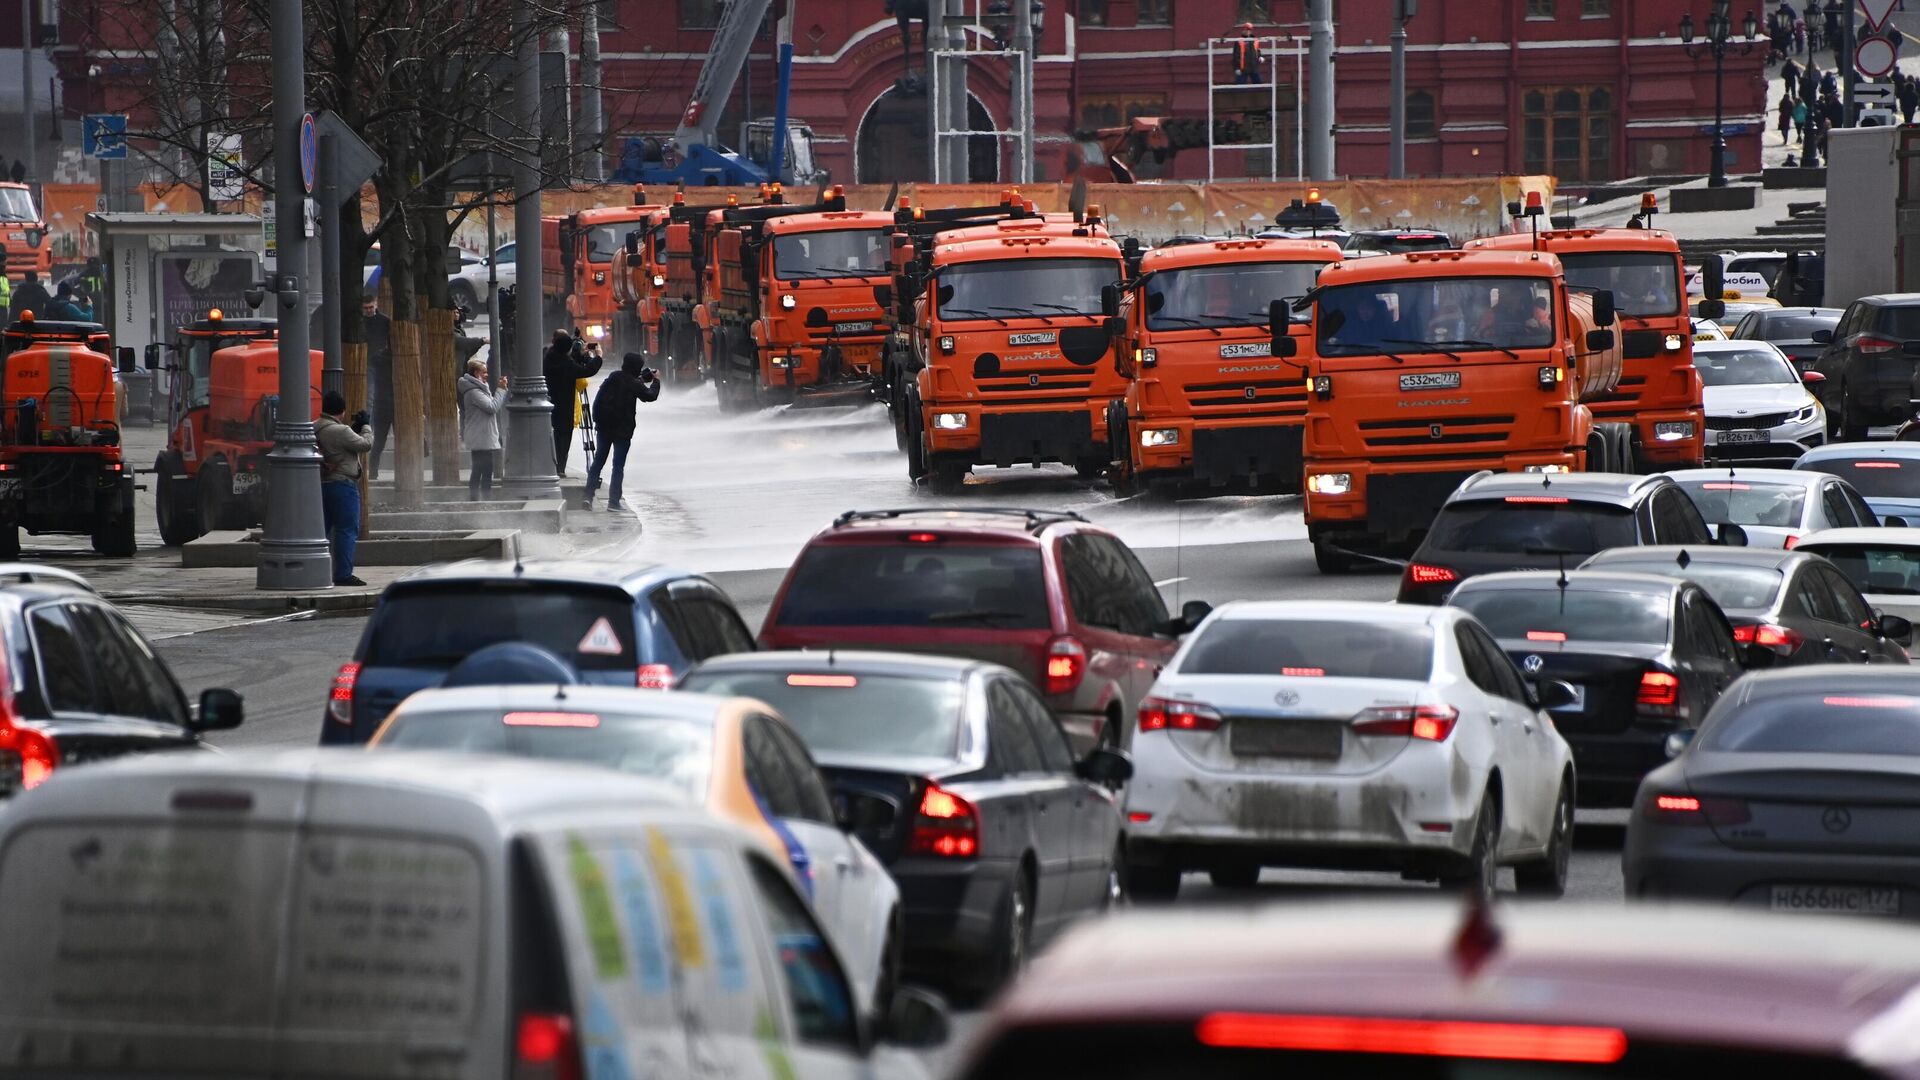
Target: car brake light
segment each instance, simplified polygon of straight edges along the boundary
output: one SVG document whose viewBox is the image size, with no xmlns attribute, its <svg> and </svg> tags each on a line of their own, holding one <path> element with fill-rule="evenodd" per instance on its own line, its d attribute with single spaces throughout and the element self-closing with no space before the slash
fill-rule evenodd
<svg viewBox="0 0 1920 1080">
<path fill-rule="evenodd" d="M 597 728 L 600 724 L 599 715 L 564 712 L 531 712 L 523 711 L 505 713 L 501 722 L 508 726 Z"/>
<path fill-rule="evenodd" d="M 1567 497 L 1555 496 L 1523 495 L 1519 496 L 1506 496 L 1503 502 L 1517 504 L 1566 504 L 1570 502 Z"/>
<path fill-rule="evenodd" d="M 1644 817 L 1666 824 L 1697 825 L 1701 824 L 1722 825 L 1738 825 L 1750 820 L 1750 810 L 1747 803 L 1740 799 L 1712 797 L 1704 799 L 1688 795 L 1660 794 L 1646 806 Z"/>
<path fill-rule="evenodd" d="M 362 665 L 356 662 L 342 664 L 333 680 L 328 703 L 328 715 L 334 722 L 350 725 L 353 721 L 353 702 L 357 681 Z"/>
<path fill-rule="evenodd" d="M 668 690 L 672 688 L 676 680 L 672 667 L 666 664 L 651 663 L 642 665 L 636 671 L 636 687 L 642 689 Z"/>
<path fill-rule="evenodd" d="M 1558 631 L 1530 631 L 1526 633 L 1527 640 L 1545 642 L 1564 642 L 1568 639 L 1566 633 Z"/>
<path fill-rule="evenodd" d="M 850 688 L 858 686 L 858 677 L 851 675 L 821 674 L 810 674 L 796 673 L 786 676 L 786 684 L 795 687 Z"/>
<path fill-rule="evenodd" d="M 1751 490 L 1751 485 L 1744 483 L 1710 482 L 1702 485 L 1704 490 L 1721 491 L 1746 491 Z"/>
<path fill-rule="evenodd" d="M 516 1029 L 514 1080 L 578 1080 L 582 1073 L 579 1051 L 570 1017 L 563 1014 L 541 1013 L 522 1013 Z"/>
<path fill-rule="evenodd" d="M 1792 550 L 1797 544 L 1800 537 L 1797 535 L 1790 534 L 1785 539 L 1783 546 L 1784 550 Z"/>
<path fill-rule="evenodd" d="M 1907 697 L 1888 696 L 1863 697 L 1859 696 L 1825 696 L 1822 704 L 1835 707 L 1854 708 L 1880 708 L 1903 709 L 1915 706 L 1915 700 Z"/>
<path fill-rule="evenodd" d="M 1887 353 L 1901 348 L 1901 342 L 1890 339 L 1869 334 L 1863 334 L 1855 338 L 1853 347 L 1859 352 L 1866 355 L 1877 355 Z"/>
<path fill-rule="evenodd" d="M 60 760 L 59 748 L 53 738 L 38 730 L 14 726 L 10 707 L 0 717 L 0 795 L 36 788 L 50 777 Z"/>
<path fill-rule="evenodd" d="M 1216 710 L 1204 704 L 1149 696 L 1141 702 L 1138 714 L 1139 731 L 1179 730 L 1212 731 L 1222 726 L 1223 718 Z"/>
<path fill-rule="evenodd" d="M 908 542 L 915 543 L 933 543 L 939 541 L 939 535 L 931 532 L 916 532 L 914 533 L 908 533 L 905 538 Z"/>
<path fill-rule="evenodd" d="M 1852 463 L 1852 468 L 1861 469 L 1898 469 L 1902 467 L 1900 463 L 1891 461 L 1857 461 Z"/>
<path fill-rule="evenodd" d="M 1449 568 L 1425 564 L 1414 563 L 1409 566 L 1408 575 L 1412 583 L 1421 585 L 1451 583 L 1458 580 L 1458 574 Z"/>
<path fill-rule="evenodd" d="M 979 818 L 972 803 L 928 780 L 924 789 L 909 844 L 909 852 L 947 857 L 970 858 L 979 854 Z"/>
<path fill-rule="evenodd" d="M 1438 704 L 1377 706 L 1364 710 L 1353 718 L 1351 725 L 1355 734 L 1371 736 L 1401 736 L 1437 742 L 1446 740 L 1458 722 L 1458 710 L 1451 706 Z"/>
<path fill-rule="evenodd" d="M 1804 642 L 1804 636 L 1793 629 L 1775 624 L 1762 623 L 1740 625 L 1733 627 L 1733 637 L 1736 642 L 1744 644 L 1755 644 L 1771 648 L 1785 655 L 1797 650 Z"/>
<path fill-rule="evenodd" d="M 1065 694 L 1077 688 L 1086 671 L 1086 651 L 1079 641 L 1069 636 L 1055 637 L 1049 644 L 1044 671 L 1044 692 L 1050 695 Z"/>
<path fill-rule="evenodd" d="M 1293 667 L 1283 666 L 1280 670 L 1281 675 L 1287 677 L 1304 677 L 1311 678 L 1324 677 L 1326 673 L 1324 668 L 1318 667 Z"/>
<path fill-rule="evenodd" d="M 1637 700 L 1638 705 L 1667 708 L 1676 705 L 1678 701 L 1680 683 L 1678 677 L 1673 674 L 1661 671 L 1648 671 L 1643 674 L 1638 691 Z"/>
<path fill-rule="evenodd" d="M 1419 1019 L 1215 1013 L 1203 1017 L 1196 1026 L 1196 1039 L 1205 1046 L 1224 1048 L 1605 1064 L 1620 1061 L 1627 1051 L 1627 1036 L 1618 1028 L 1532 1025 Z"/>
</svg>

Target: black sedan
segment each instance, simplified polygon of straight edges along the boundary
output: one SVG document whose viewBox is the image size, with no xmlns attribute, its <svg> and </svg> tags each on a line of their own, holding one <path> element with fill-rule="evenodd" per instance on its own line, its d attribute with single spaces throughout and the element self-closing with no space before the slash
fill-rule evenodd
<svg viewBox="0 0 1920 1080">
<path fill-rule="evenodd" d="M 1601 807 L 1627 806 L 1647 772 L 1669 760 L 1668 741 L 1675 732 L 1691 731 L 1745 667 L 1727 618 L 1703 589 L 1691 582 L 1646 574 L 1598 571 L 1550 572 L 1531 571 L 1485 575 L 1462 583 L 1448 602 L 1475 614 L 1530 679 L 1564 681 L 1574 689 L 1574 701 L 1553 711 L 1554 724 L 1571 747 L 1578 773 L 1578 805 Z M 1759 649 L 1755 659 L 1765 665 L 1774 657 Z"/>
<path fill-rule="evenodd" d="M 1763 340 L 1772 343 L 1788 356 L 1798 371 L 1804 374 L 1827 346 L 1843 313 L 1843 309 L 1819 307 L 1758 308 L 1743 316 L 1731 335 L 1735 339 Z"/>
<path fill-rule="evenodd" d="M 1122 814 L 1114 789 L 1131 776 L 1131 762 L 1122 751 L 1100 747 L 1076 762 L 1060 726 L 1036 690 L 1016 673 L 999 665 L 944 657 L 868 652 L 775 651 L 712 658 L 691 670 L 679 685 L 686 690 L 753 697 L 773 705 L 791 722 L 846 805 L 844 816 L 898 881 L 905 913 L 905 967 L 917 976 L 966 992 L 989 992 L 1017 974 L 1033 950 L 1048 943 L 1076 917 L 1111 907 L 1125 895 Z"/>
<path fill-rule="evenodd" d="M 1909 663 L 1907 654 L 1897 641 L 1912 634 L 1906 619 L 1875 612 L 1846 577 L 1823 557 L 1790 550 L 1712 547 L 1646 546 L 1608 549 L 1589 558 L 1580 568 L 1651 573 L 1695 581 L 1713 597 L 1732 624 L 1736 641 L 1772 650 L 1778 665 L 1841 663 Z"/>
<path fill-rule="evenodd" d="M 1920 850 L 1913 842 L 1920 819 L 1920 671 L 1886 668 L 1868 671 L 1821 668 L 1758 674 L 1740 682 L 1722 698 L 1685 754 L 1648 775 L 1636 798 L 1622 859 L 1628 897 L 1706 899 L 1787 913 L 1920 917 Z"/>
</svg>

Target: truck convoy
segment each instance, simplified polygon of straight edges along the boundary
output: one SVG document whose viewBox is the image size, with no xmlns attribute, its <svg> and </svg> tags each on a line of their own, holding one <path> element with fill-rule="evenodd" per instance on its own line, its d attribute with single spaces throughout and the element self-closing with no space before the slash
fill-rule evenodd
<svg viewBox="0 0 1920 1080">
<path fill-rule="evenodd" d="M 626 228 L 620 249 L 615 252 L 609 275 L 613 309 L 611 333 L 615 342 L 634 344 L 622 347 L 616 355 L 637 350 L 655 369 L 673 374 L 660 333 L 660 306 L 666 283 L 666 233 L 670 206 L 654 206 Z M 676 200 L 684 198 L 676 192 Z"/>
<path fill-rule="evenodd" d="M 1304 515 L 1321 572 L 1343 572 L 1363 550 L 1408 548 L 1460 481 L 1475 471 L 1626 471 L 1631 462 L 1631 427 L 1621 422 L 1595 420 L 1588 403 L 1608 398 L 1618 387 L 1622 367 L 1612 293 L 1573 290 L 1557 255 L 1545 251 L 1455 250 L 1378 257 L 1326 267 L 1312 295 L 1308 402 L 1304 441 Z M 1288 303 L 1276 300 L 1270 317 L 1271 346 L 1276 357 L 1296 352 Z"/>
<path fill-rule="evenodd" d="M 123 460 L 113 363 L 99 345 L 104 332 L 98 324 L 36 320 L 27 312 L 0 336 L 5 361 L 0 367 L 0 559 L 19 555 L 21 529 L 33 535 L 54 533 L 88 535 L 95 550 L 109 556 L 130 556 L 135 552 L 134 479 Z"/>
<path fill-rule="evenodd" d="M 1186 244 L 1148 252 L 1139 259 L 1138 273 L 1112 292 L 1105 305 L 1120 330 L 1113 349 L 1117 369 L 1127 380 L 1124 398 L 1108 406 L 1113 486 L 1122 495 L 1152 484 L 1201 480 L 1217 487 L 1236 480 L 1285 491 L 1297 491 L 1301 475 L 1301 432 L 1307 409 L 1304 360 L 1272 356 L 1267 324 L 1270 301 L 1306 297 L 1323 269 L 1342 260 L 1341 248 L 1328 240 L 1237 239 Z M 1288 330 L 1299 345 L 1308 327 L 1301 317 Z"/>
</svg>

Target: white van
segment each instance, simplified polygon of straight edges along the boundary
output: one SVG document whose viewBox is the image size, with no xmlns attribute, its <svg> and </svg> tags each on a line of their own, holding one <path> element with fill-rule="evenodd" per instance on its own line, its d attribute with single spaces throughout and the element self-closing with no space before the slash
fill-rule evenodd
<svg viewBox="0 0 1920 1080">
<path fill-rule="evenodd" d="M 877 1048 L 838 959 L 788 875 L 747 833 L 706 814 L 666 785 L 599 769 L 470 755 L 307 751 L 143 757 L 60 773 L 0 813 L 0 1075 L 553 1078 L 718 1075 L 736 1077 L 922 1076 L 915 1059 L 896 1047 Z M 936 998 L 900 990 L 890 1028 L 924 1046 L 945 1037 L 945 1015 Z"/>
</svg>

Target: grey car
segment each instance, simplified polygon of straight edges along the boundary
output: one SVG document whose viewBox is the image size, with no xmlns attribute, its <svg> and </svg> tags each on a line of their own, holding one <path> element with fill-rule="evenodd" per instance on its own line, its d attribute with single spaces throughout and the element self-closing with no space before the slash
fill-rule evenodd
<svg viewBox="0 0 1920 1080">
<path fill-rule="evenodd" d="M 1912 842 L 1920 819 L 1920 673 L 1909 669 L 1822 666 L 1749 675 L 1724 694 L 1684 753 L 1648 775 L 1636 796 L 1622 860 L 1628 897 L 1710 900 L 1783 913 L 1920 918 L 1920 851 Z"/>
</svg>

